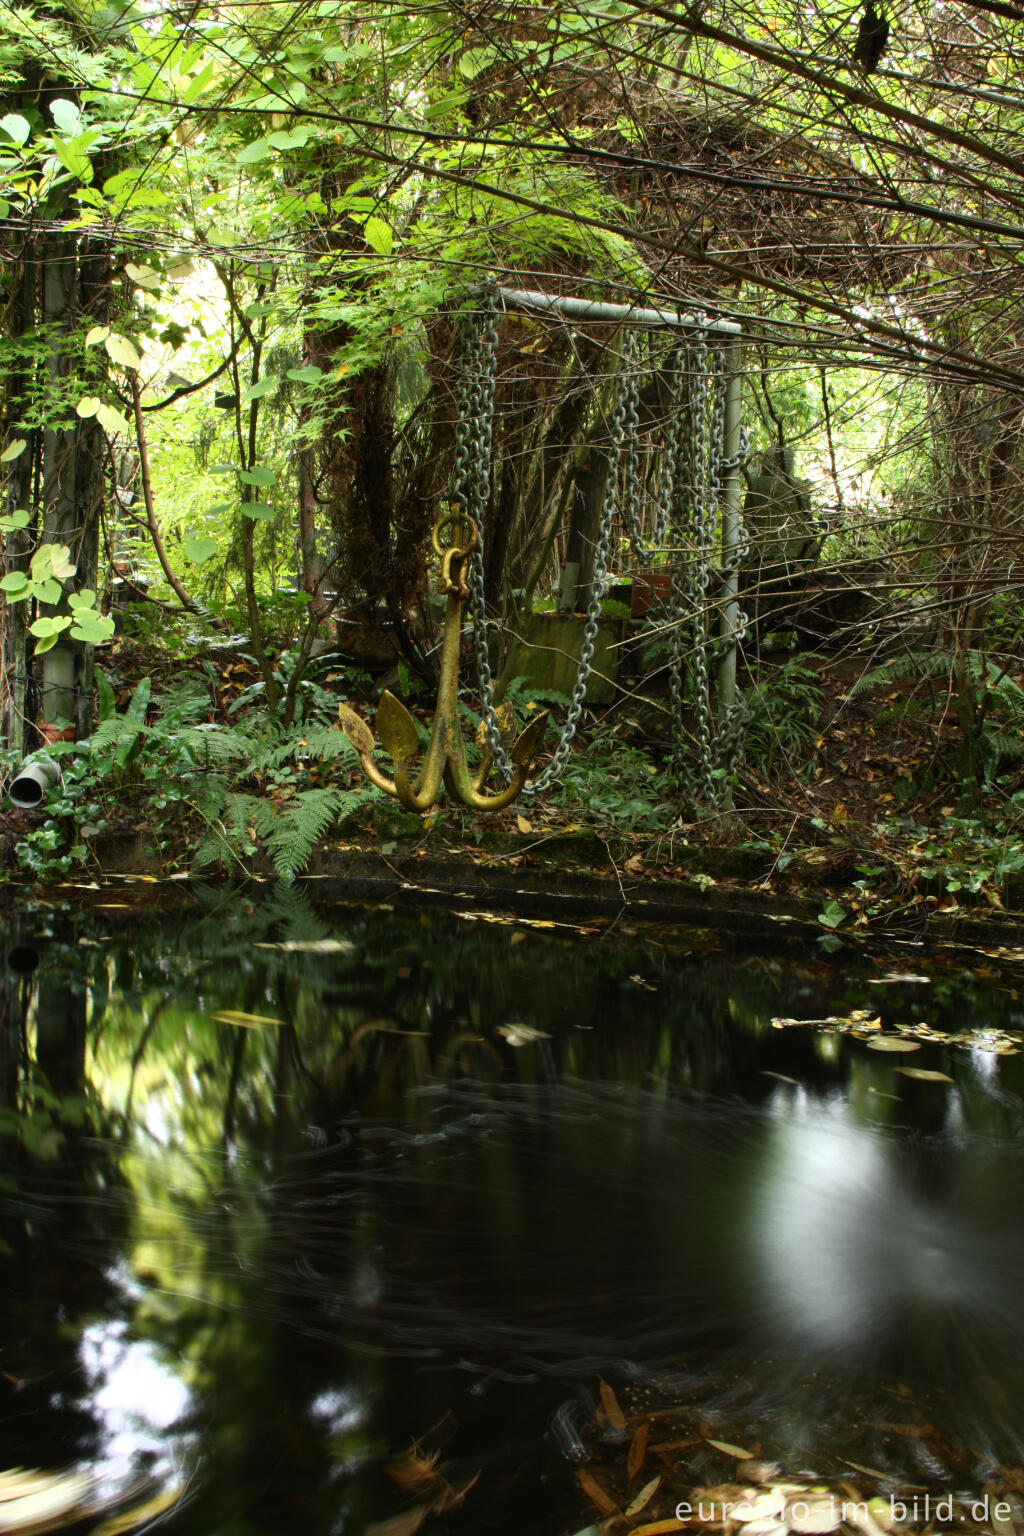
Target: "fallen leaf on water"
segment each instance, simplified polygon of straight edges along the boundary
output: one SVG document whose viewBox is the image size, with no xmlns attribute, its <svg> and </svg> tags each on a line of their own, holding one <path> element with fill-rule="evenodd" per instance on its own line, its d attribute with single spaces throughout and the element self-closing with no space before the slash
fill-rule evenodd
<svg viewBox="0 0 1024 1536">
<path fill-rule="evenodd" d="M 780 1081 L 793 1086 L 798 1086 L 798 1080 L 784 1074 L 773 1071 L 763 1070 L 760 1074 Z"/>
<path fill-rule="evenodd" d="M 740 1527 L 741 1536 L 787 1536 L 789 1528 L 785 1522 L 767 1517 L 762 1519 L 747 1522 Z"/>
<path fill-rule="evenodd" d="M 895 1069 L 905 1076 L 922 1081 L 951 1083 L 955 1080 L 949 1075 L 941 1071 L 929 1069 L 908 1067 Z"/>
<path fill-rule="evenodd" d="M 620 1434 L 626 1432 L 626 1422 L 613 1389 L 604 1381 L 600 1379 L 599 1388 L 601 1404 L 610 1426 L 614 1431 Z"/>
<path fill-rule="evenodd" d="M 744 1460 L 752 1459 L 754 1453 L 729 1443 L 705 1437 L 707 1444 L 736 1459 Z"/>
<path fill-rule="evenodd" d="M 741 1499 L 730 1507 L 730 1518 L 745 1524 L 776 1523 L 784 1510 L 787 1498 L 787 1492 L 781 1487 Z"/>
<path fill-rule="evenodd" d="M 216 1021 L 223 1022 L 236 1027 L 252 1029 L 267 1027 L 281 1027 L 285 1022 L 280 1019 L 239 1011 L 226 1009 L 217 1011 L 212 1015 Z"/>
<path fill-rule="evenodd" d="M 638 1474 L 644 1464 L 650 1433 L 650 1422 L 645 1420 L 639 1427 L 635 1433 L 629 1448 L 627 1459 L 627 1475 L 630 1481 Z"/>
<path fill-rule="evenodd" d="M 609 1515 L 618 1512 L 618 1505 L 597 1479 L 585 1469 L 580 1469 L 577 1474 L 578 1483 L 584 1493 L 602 1514 Z"/>
<path fill-rule="evenodd" d="M 880 1036 L 867 1042 L 868 1048 L 877 1051 L 895 1053 L 902 1053 L 912 1052 L 920 1049 L 920 1043 L 900 1036 Z"/>
<path fill-rule="evenodd" d="M 266 942 L 255 942 L 255 947 L 289 953 L 300 953 L 305 952 L 327 954 L 352 952 L 355 946 L 351 942 L 339 939 L 325 938 L 323 939 L 306 941 Z"/>
<path fill-rule="evenodd" d="M 551 1038 L 549 1034 L 532 1026 L 518 1023 L 497 1025 L 497 1033 L 511 1046 L 518 1048 L 539 1040 Z"/>
<path fill-rule="evenodd" d="M 626 1517 L 630 1517 L 639 1513 L 647 1506 L 660 1486 L 662 1480 L 660 1475 L 651 1479 L 637 1494 L 624 1511 Z"/>
</svg>

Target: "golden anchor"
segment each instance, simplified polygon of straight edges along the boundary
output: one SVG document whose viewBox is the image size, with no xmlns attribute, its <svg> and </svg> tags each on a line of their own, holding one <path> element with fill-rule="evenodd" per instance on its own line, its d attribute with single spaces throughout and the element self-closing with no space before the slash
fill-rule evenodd
<svg viewBox="0 0 1024 1536">
<path fill-rule="evenodd" d="M 478 540 L 476 527 L 470 520 L 468 537 L 464 534 L 467 519 L 457 511 L 439 518 L 432 532 L 433 546 L 440 559 L 438 587 L 446 597 L 438 695 L 428 743 L 419 772 L 413 779 L 412 764 L 420 749 L 417 725 L 408 710 L 388 689 L 383 692 L 375 717 L 377 731 L 394 764 L 394 778 L 387 776 L 373 759 L 374 738 L 365 721 L 345 704 L 339 704 L 339 719 L 346 736 L 359 755 L 364 772 L 373 783 L 414 812 L 424 812 L 436 803 L 443 782 L 450 796 L 477 810 L 499 810 L 511 804 L 520 794 L 546 728 L 549 712 L 543 712 L 519 735 L 508 754 L 515 770 L 511 782 L 497 793 L 489 794 L 482 789 L 492 766 L 491 752 L 485 748 L 483 759 L 475 775 L 469 769 L 458 717 L 459 664 L 463 603 L 469 596 L 466 574 L 467 561 Z"/>
</svg>

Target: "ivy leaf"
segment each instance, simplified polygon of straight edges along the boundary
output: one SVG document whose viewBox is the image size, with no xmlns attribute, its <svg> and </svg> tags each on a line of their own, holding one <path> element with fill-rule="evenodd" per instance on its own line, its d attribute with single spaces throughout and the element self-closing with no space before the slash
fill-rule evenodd
<svg viewBox="0 0 1024 1536">
<path fill-rule="evenodd" d="M 0 455 L 0 463 L 7 463 L 12 461 L 18 457 L 24 450 L 27 445 L 27 440 L 20 438 L 15 438 Z"/>
<path fill-rule="evenodd" d="M 92 589 L 84 588 L 80 591 L 69 595 L 69 605 L 75 614 L 76 620 L 79 616 L 78 610 L 94 607 L 96 600 L 96 592 Z"/>
<path fill-rule="evenodd" d="M 111 335 L 111 327 L 102 325 L 93 327 L 87 333 L 84 344 L 88 347 L 105 341 Z"/>
<path fill-rule="evenodd" d="M 30 584 L 28 576 L 23 571 L 13 571 L 4 576 L 0 581 L 0 591 L 4 592 L 9 601 L 16 601 L 28 595 Z"/>
<path fill-rule="evenodd" d="M 34 637 L 44 639 L 51 636 L 56 637 L 65 630 L 70 628 L 74 620 L 68 615 L 48 615 L 37 618 L 29 627 L 29 631 Z"/>
<path fill-rule="evenodd" d="M 386 221 L 376 216 L 370 216 L 364 226 L 364 236 L 367 242 L 376 253 L 383 255 L 391 255 L 394 245 L 394 236 L 392 228 Z"/>
<path fill-rule="evenodd" d="M 101 614 L 93 608 L 80 608 L 75 611 L 73 626 L 70 631 L 70 637 L 87 644 L 101 644 L 112 637 L 115 627 L 114 620 L 109 616 Z"/>
<path fill-rule="evenodd" d="M 16 113 L 9 113 L 0 119 L 0 131 L 4 132 L 16 145 L 24 145 L 30 137 L 31 128 L 27 119 Z"/>
<path fill-rule="evenodd" d="M 103 340 L 105 348 L 112 361 L 119 365 L 129 369 L 136 370 L 141 366 L 141 358 L 135 346 L 130 339 L 117 333 L 112 333 Z"/>
<path fill-rule="evenodd" d="M 184 550 L 187 558 L 196 565 L 201 565 L 211 558 L 217 548 L 217 540 L 209 537 L 203 538 L 192 537 L 184 539 Z"/>
<path fill-rule="evenodd" d="M 99 397 L 93 396 L 86 396 L 79 400 L 76 406 L 76 414 L 81 418 L 88 418 L 96 416 L 103 403 Z"/>
<path fill-rule="evenodd" d="M 8 515 L 0 517 L 0 531 L 9 532 L 27 528 L 30 522 L 30 513 L 23 509 L 18 509 Z"/>
</svg>

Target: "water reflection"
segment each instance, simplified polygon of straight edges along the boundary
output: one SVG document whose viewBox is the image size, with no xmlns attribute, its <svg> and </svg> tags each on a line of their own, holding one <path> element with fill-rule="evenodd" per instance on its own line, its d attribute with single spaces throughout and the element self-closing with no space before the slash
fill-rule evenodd
<svg viewBox="0 0 1024 1536">
<path fill-rule="evenodd" d="M 870 995 L 871 968 L 729 951 L 708 936 L 675 936 L 653 946 L 402 911 L 323 917 L 289 893 L 245 916 L 218 908 L 175 931 L 121 941 L 80 926 L 12 936 L 40 965 L 3 969 L 1 1199 L 10 1283 L 0 1400 L 11 1458 L 31 1465 L 83 1460 L 113 1478 L 187 1479 L 198 1495 L 174 1517 L 176 1529 L 207 1533 L 357 1530 L 395 1506 L 382 1459 L 442 1421 L 457 1465 L 486 1470 L 464 1528 L 559 1530 L 538 1478 L 554 1443 L 571 1452 L 575 1397 L 594 1376 L 674 1372 L 711 1423 L 755 1422 L 772 1455 L 842 1446 L 876 1465 L 913 1468 L 917 1451 L 885 1434 L 879 1400 L 900 1384 L 949 1434 L 949 1466 L 1021 1453 L 1024 1407 L 1019 1298 L 1024 1286 L 1021 1059 L 934 1043 L 918 1059 L 952 1081 L 913 1081 L 857 1039 L 771 1029 L 772 1015 L 846 1012 Z M 1005 998 L 967 976 L 937 974 L 883 989 L 887 1022 L 1009 1024 Z M 263 949 L 258 944 L 318 942 L 339 934 L 351 947 L 338 952 Z"/>
</svg>

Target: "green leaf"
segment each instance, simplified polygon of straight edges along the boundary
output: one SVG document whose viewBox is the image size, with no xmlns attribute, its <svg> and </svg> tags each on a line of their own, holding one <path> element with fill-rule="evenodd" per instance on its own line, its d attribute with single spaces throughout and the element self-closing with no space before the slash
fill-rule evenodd
<svg viewBox="0 0 1024 1536">
<path fill-rule="evenodd" d="M 4 132 L 16 145 L 24 145 L 30 137 L 31 129 L 29 121 L 19 114 L 9 113 L 0 119 L 0 131 Z"/>
<path fill-rule="evenodd" d="M 273 519 L 274 511 L 273 506 L 265 503 L 243 503 L 240 510 L 244 515 L 256 520 L 267 521 Z"/>
<path fill-rule="evenodd" d="M 81 119 L 81 108 L 72 101 L 62 98 L 57 98 L 50 103 L 50 110 L 57 127 L 63 135 L 73 137 L 80 131 Z"/>
<path fill-rule="evenodd" d="M 0 455 L 0 463 L 5 463 L 10 462 L 17 458 L 23 451 L 27 445 L 27 440 L 20 438 L 15 438 Z"/>
<path fill-rule="evenodd" d="M 278 386 L 278 378 L 271 376 L 259 380 L 243 393 L 240 404 L 246 404 L 263 397 Z"/>
<path fill-rule="evenodd" d="M 128 338 L 117 333 L 112 333 L 103 340 L 105 348 L 112 361 L 119 365 L 129 369 L 136 370 L 141 366 L 141 358 L 133 342 Z"/>
<path fill-rule="evenodd" d="M 76 406 L 76 414 L 81 418 L 90 418 L 96 416 L 103 403 L 99 397 L 93 396 L 86 396 L 79 400 Z"/>
<path fill-rule="evenodd" d="M 36 655 L 42 655 L 57 645 L 58 635 L 53 634 L 48 636 L 38 639 L 34 649 Z"/>
<path fill-rule="evenodd" d="M 103 615 L 95 610 L 87 608 L 77 610 L 74 616 L 74 621 L 69 637 L 87 644 L 101 644 L 112 637 L 115 629 L 114 621 L 111 617 Z"/>
<path fill-rule="evenodd" d="M 159 274 L 152 268 L 147 265 L 139 265 L 132 263 L 126 263 L 125 271 L 130 280 L 142 288 L 152 291 L 158 289 L 160 284 Z"/>
<path fill-rule="evenodd" d="M 198 566 L 209 560 L 216 551 L 218 546 L 217 539 L 210 537 L 203 538 L 197 537 L 192 537 L 184 539 L 184 550 L 187 558 Z"/>
<path fill-rule="evenodd" d="M 495 49 L 490 47 L 471 48 L 460 57 L 458 66 L 461 74 L 467 79 L 472 80 L 496 61 L 497 53 Z"/>
<path fill-rule="evenodd" d="M 261 466 L 253 466 L 248 470 L 240 472 L 239 478 L 243 484 L 264 487 L 272 486 L 276 480 L 273 471 Z"/>
<path fill-rule="evenodd" d="M 267 159 L 270 154 L 270 146 L 266 137 L 252 141 L 236 154 L 236 163 L 243 165 L 250 165 L 259 163 Z"/>
<path fill-rule="evenodd" d="M 80 617 L 78 610 L 90 609 L 96 605 L 96 592 L 92 589 L 84 588 L 69 595 L 69 605 L 75 614 L 76 619 Z"/>
<path fill-rule="evenodd" d="M 370 216 L 364 226 L 364 237 L 373 250 L 382 255 L 391 255 L 394 245 L 394 235 L 391 226 L 384 220 L 376 216 Z"/>
<path fill-rule="evenodd" d="M 104 342 L 111 333 L 110 326 L 100 325 L 91 328 L 87 334 L 85 340 L 85 344 L 87 347 Z"/>
<path fill-rule="evenodd" d="M 150 676 L 145 676 L 137 685 L 127 707 L 126 714 L 126 719 L 136 723 L 143 723 L 150 699 L 152 688 L 152 680 Z"/>
<path fill-rule="evenodd" d="M 827 902 L 817 917 L 818 922 L 827 928 L 833 930 L 839 926 L 846 920 L 848 913 L 838 902 L 832 900 Z"/>
<path fill-rule="evenodd" d="M 23 509 L 17 509 L 7 516 L 0 516 L 0 529 L 6 532 L 10 532 L 27 528 L 31 520 L 30 513 Z"/>
<path fill-rule="evenodd" d="M 0 581 L 0 590 L 6 594 L 9 600 L 17 600 L 28 595 L 30 588 L 30 581 L 26 573 L 19 571 L 13 571 L 3 577 Z"/>
<path fill-rule="evenodd" d="M 70 628 L 74 620 L 68 615 L 49 615 L 37 618 L 29 627 L 29 631 L 34 637 L 43 639 L 53 636 L 57 636 L 65 630 Z"/>
<path fill-rule="evenodd" d="M 51 578 L 46 578 L 36 583 L 33 594 L 40 603 L 55 604 L 61 599 L 62 589 L 59 582 Z"/>
<path fill-rule="evenodd" d="M 92 180 L 92 167 L 88 157 L 71 141 L 55 137 L 53 143 L 54 152 L 62 165 L 74 176 L 80 180 L 87 182 Z"/>
<path fill-rule="evenodd" d="M 96 684 L 98 712 L 100 723 L 115 717 L 116 712 L 116 703 L 114 690 L 107 676 L 98 666 L 94 673 Z"/>
<path fill-rule="evenodd" d="M 100 424 L 107 433 L 111 435 L 123 434 L 130 435 L 132 431 L 130 424 L 124 416 L 112 406 L 104 403 L 99 406 L 96 416 Z"/>
<path fill-rule="evenodd" d="M 323 370 L 314 365 L 287 370 L 286 377 L 290 380 L 305 383 L 316 383 L 323 377 Z"/>
<path fill-rule="evenodd" d="M 182 101 L 186 104 L 192 104 L 212 81 L 215 71 L 214 61 L 210 61 L 205 66 L 191 81 L 182 96 Z"/>
</svg>

